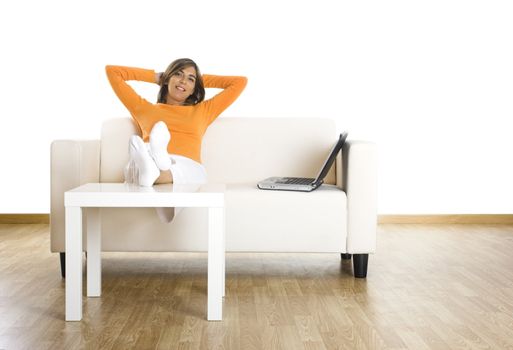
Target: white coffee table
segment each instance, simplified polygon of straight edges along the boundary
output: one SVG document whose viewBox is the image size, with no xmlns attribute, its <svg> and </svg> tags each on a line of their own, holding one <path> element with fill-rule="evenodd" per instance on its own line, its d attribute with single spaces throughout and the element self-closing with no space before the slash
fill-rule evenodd
<svg viewBox="0 0 513 350">
<path fill-rule="evenodd" d="M 82 209 L 87 207 L 87 297 L 99 297 L 101 293 L 101 232 L 100 207 L 208 207 L 208 297 L 207 320 L 222 320 L 222 306 L 225 289 L 225 255 L 224 200 L 225 186 L 216 184 L 200 185 L 168 185 L 158 185 L 151 188 L 147 188 L 121 183 L 89 183 L 65 192 L 65 223 L 66 237 L 65 242 L 66 258 L 65 315 L 66 321 L 78 321 L 82 319 Z"/>
</svg>

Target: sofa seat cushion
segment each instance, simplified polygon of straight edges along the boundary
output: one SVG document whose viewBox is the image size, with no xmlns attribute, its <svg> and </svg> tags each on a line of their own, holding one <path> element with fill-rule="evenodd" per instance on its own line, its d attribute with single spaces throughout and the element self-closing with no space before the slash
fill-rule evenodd
<svg viewBox="0 0 513 350">
<path fill-rule="evenodd" d="M 312 192 L 271 191 L 259 190 L 253 182 L 245 184 L 228 184 L 225 192 L 226 224 L 226 250 L 248 252 L 346 252 L 346 193 L 333 185 L 324 185 Z M 169 224 L 160 222 L 154 208 L 102 208 L 102 251 L 206 251 L 208 246 L 208 211 L 204 208 L 186 208 Z"/>
<path fill-rule="evenodd" d="M 345 252 L 346 246 L 346 236 L 347 200 L 345 192 L 333 185 L 323 185 L 313 192 L 276 191 L 262 190 L 258 189 L 255 183 L 249 184 L 228 184 L 225 200 L 226 212 L 226 251 L 283 252 Z"/>
</svg>

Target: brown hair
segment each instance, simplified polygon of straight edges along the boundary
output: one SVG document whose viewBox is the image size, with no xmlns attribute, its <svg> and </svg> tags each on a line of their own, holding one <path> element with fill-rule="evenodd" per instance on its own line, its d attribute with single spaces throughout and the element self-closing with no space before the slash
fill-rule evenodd
<svg viewBox="0 0 513 350">
<path fill-rule="evenodd" d="M 168 92 L 168 87 L 169 79 L 177 72 L 185 68 L 193 66 L 196 71 L 195 85 L 193 93 L 188 97 L 184 103 L 184 105 L 194 105 L 199 103 L 203 101 L 205 96 L 205 92 L 203 80 L 201 74 L 197 65 L 193 60 L 186 58 L 182 58 L 174 61 L 169 65 L 165 71 L 161 76 L 159 81 L 160 89 L 158 96 L 157 103 L 166 103 Z"/>
</svg>

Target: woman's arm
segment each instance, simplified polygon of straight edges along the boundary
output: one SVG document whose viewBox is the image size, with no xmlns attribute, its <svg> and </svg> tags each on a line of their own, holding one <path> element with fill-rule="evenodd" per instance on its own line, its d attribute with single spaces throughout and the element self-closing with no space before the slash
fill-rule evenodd
<svg viewBox="0 0 513 350">
<path fill-rule="evenodd" d="M 227 108 L 237 99 L 244 89 L 247 83 L 247 78 L 240 76 L 225 76 L 207 75 L 202 75 L 205 88 L 221 88 L 223 90 L 212 98 L 204 102 L 206 109 L 206 113 L 205 117 L 207 121 L 207 126 L 211 123 Z"/>
<path fill-rule="evenodd" d="M 140 81 L 152 83 L 158 83 L 157 78 L 160 76 L 152 70 L 138 68 L 119 66 L 114 66 L 108 65 L 106 68 L 106 73 L 109 81 L 114 91 L 119 99 L 132 114 L 140 106 L 144 104 L 148 104 L 149 102 L 136 93 L 131 86 L 126 83 L 126 81 L 134 80 L 135 81 Z"/>
</svg>

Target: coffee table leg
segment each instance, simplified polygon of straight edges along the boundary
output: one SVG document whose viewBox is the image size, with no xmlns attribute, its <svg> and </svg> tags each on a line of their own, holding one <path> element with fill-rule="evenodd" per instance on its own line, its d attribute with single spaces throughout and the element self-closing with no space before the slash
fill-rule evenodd
<svg viewBox="0 0 513 350">
<path fill-rule="evenodd" d="M 82 317 L 82 211 L 80 207 L 65 207 L 65 239 L 66 261 L 65 302 L 65 317 L 66 321 L 79 321 Z"/>
<path fill-rule="evenodd" d="M 87 297 L 99 297 L 101 294 L 101 237 L 100 214 L 100 208 L 88 208 L 87 211 Z"/>
<path fill-rule="evenodd" d="M 224 208 L 209 208 L 208 253 L 208 305 L 207 320 L 222 320 L 222 297 L 223 293 L 222 289 L 224 282 L 223 283 L 224 255 L 224 242 L 223 238 L 224 218 Z"/>
</svg>

